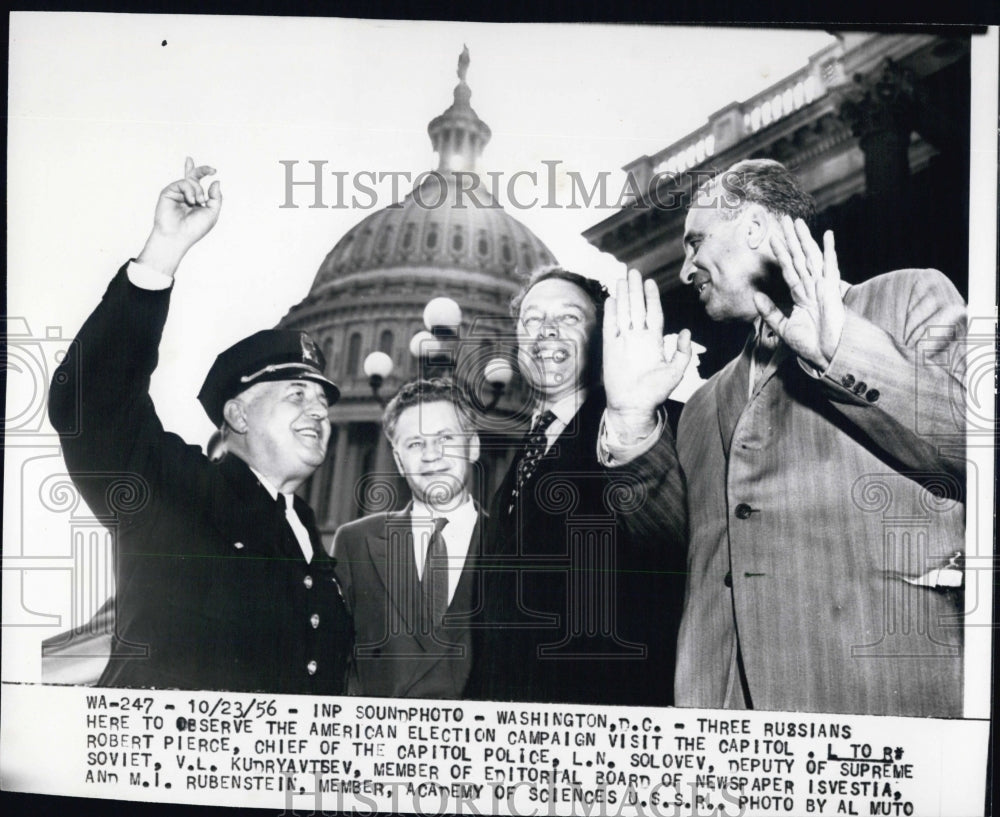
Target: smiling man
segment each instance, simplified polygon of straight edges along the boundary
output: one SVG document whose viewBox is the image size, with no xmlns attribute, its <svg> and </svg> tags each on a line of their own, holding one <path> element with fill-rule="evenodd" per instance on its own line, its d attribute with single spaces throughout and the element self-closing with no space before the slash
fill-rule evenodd
<svg viewBox="0 0 1000 817">
<path fill-rule="evenodd" d="M 351 626 L 331 560 L 323 550 L 310 508 L 293 493 L 325 459 L 330 433 L 328 407 L 339 397 L 338 387 L 324 376 L 324 359 L 311 337 L 296 331 L 265 330 L 242 340 L 216 358 L 197 397 L 220 433 L 212 460 L 163 429 L 148 393 L 176 270 L 185 253 L 215 225 L 223 201 L 217 180 L 205 193 L 199 180 L 215 171 L 187 160 L 184 177 L 161 191 L 151 233 L 140 255 L 120 270 L 54 376 L 49 397 L 49 416 L 61 436 L 63 455 L 72 478 L 95 515 L 109 520 L 115 543 L 116 630 L 111 657 L 99 682 L 101 686 L 341 694 L 351 640 Z"/>
<path fill-rule="evenodd" d="M 412 492 L 412 502 L 401 512 L 373 514 L 340 527 L 332 543 L 339 577 L 354 621 L 356 638 L 348 679 L 348 693 L 356 695 L 448 699 L 461 697 L 471 664 L 470 622 L 476 564 L 480 551 L 481 515 L 467 488 L 471 470 L 479 455 L 479 443 L 464 396 L 450 381 L 434 379 L 405 384 L 388 404 L 383 415 L 383 429 L 392 446 L 394 462 Z"/>
<path fill-rule="evenodd" d="M 500 700 L 666 705 L 672 702 L 673 648 L 682 587 L 683 530 L 671 524 L 683 518 L 679 471 L 659 461 L 657 448 L 612 472 L 597 461 L 597 438 L 607 404 L 601 384 L 601 329 L 607 293 L 598 281 L 554 267 L 538 272 L 511 303 L 516 322 L 519 370 L 535 396 L 532 425 L 492 502 L 482 565 L 482 590 L 467 697 Z M 612 440 L 612 455 L 628 460 L 634 447 L 659 428 L 673 442 L 662 416 L 639 436 Z M 676 373 L 679 380 L 689 354 L 686 350 L 677 357 Z M 653 491 L 666 500 L 655 504 L 646 500 Z M 613 428 L 628 428 L 608 415 Z"/>
<path fill-rule="evenodd" d="M 695 707 L 950 717 L 962 715 L 962 555 L 964 547 L 964 370 L 965 304 L 953 285 L 936 269 L 895 270 L 850 287 L 841 281 L 832 232 L 818 246 L 807 226 L 814 205 L 790 171 L 774 160 L 746 160 L 696 191 L 685 225 L 682 282 L 694 288 L 711 319 L 745 323 L 748 337 L 744 350 L 690 398 L 680 418 L 676 454 L 686 479 L 690 535 L 687 588 L 678 646 L 676 704 Z M 656 408 L 671 391 L 661 346 L 662 316 L 657 286 L 633 272 L 621 287 L 605 331 L 606 386 L 639 434 L 654 425 Z"/>
</svg>

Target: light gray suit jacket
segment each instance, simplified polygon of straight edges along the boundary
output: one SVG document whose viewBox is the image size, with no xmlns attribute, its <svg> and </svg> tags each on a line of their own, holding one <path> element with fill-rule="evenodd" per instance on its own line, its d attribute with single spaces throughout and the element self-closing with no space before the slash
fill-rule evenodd
<svg viewBox="0 0 1000 817">
<path fill-rule="evenodd" d="M 959 340 L 966 334 L 965 304 L 950 282 L 935 270 L 903 270 L 882 275 L 846 291 L 847 322 L 832 365 L 821 380 L 809 375 L 786 347 L 780 346 L 748 401 L 750 345 L 695 394 L 683 410 L 678 433 L 678 455 L 687 483 L 690 542 L 686 597 L 679 638 L 676 701 L 679 706 L 740 709 L 745 704 L 736 663 L 739 643 L 752 705 L 758 709 L 958 717 L 962 709 L 962 629 L 958 594 L 909 583 L 964 549 L 964 371 Z"/>
</svg>

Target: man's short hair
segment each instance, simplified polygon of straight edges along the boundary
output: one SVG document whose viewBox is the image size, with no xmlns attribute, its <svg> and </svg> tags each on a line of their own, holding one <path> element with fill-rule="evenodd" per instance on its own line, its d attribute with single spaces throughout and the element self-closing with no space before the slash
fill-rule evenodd
<svg viewBox="0 0 1000 817">
<path fill-rule="evenodd" d="M 386 406 L 382 418 L 383 430 L 388 440 L 392 443 L 399 418 L 403 411 L 411 407 L 434 402 L 448 402 L 454 405 L 463 429 L 470 432 L 475 430 L 472 410 L 462 390 L 450 379 L 434 378 L 415 380 L 404 384 Z"/>
<path fill-rule="evenodd" d="M 793 219 L 800 218 L 810 225 L 815 214 L 815 204 L 812 196 L 803 190 L 795 176 L 781 163 L 770 159 L 747 159 L 737 163 L 702 186 L 697 192 L 715 196 L 720 214 L 727 219 L 732 219 L 750 203 L 759 204 L 775 215 L 787 215 Z"/>
<path fill-rule="evenodd" d="M 585 293 L 594 304 L 598 328 L 602 325 L 604 308 L 604 304 L 609 295 L 608 289 L 598 281 L 564 269 L 556 266 L 538 268 L 512 298 L 510 304 L 510 312 L 513 317 L 518 317 L 521 304 L 529 291 L 538 284 L 546 280 L 553 279 L 565 280 L 575 285 Z"/>
</svg>

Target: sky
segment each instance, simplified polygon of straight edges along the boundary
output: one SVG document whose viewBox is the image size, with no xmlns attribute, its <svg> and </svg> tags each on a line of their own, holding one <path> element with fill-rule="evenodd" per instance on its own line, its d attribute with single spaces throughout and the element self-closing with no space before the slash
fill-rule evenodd
<svg viewBox="0 0 1000 817">
<path fill-rule="evenodd" d="M 732 101 L 745 99 L 798 68 L 833 38 L 824 32 L 574 25 L 523 25 L 93 14 L 15 14 L 11 21 L 9 124 L 9 315 L 25 318 L 32 334 L 57 326 L 67 338 L 75 333 L 119 265 L 141 250 L 159 189 L 181 175 L 185 155 L 216 167 L 226 201 L 214 232 L 188 254 L 180 272 L 152 392 L 166 426 L 201 444 L 212 430 L 193 397 L 215 353 L 254 330 L 273 325 L 306 294 L 324 256 L 344 233 L 372 209 L 313 209 L 310 190 L 294 190 L 295 208 L 285 208 L 285 162 L 292 161 L 296 179 L 311 179 L 311 160 L 325 161 L 324 171 L 420 174 L 438 166 L 426 130 L 428 122 L 451 105 L 458 57 L 464 44 L 470 48 L 472 105 L 494 134 L 480 165 L 507 180 L 520 169 L 544 173 L 546 160 L 590 180 L 607 171 L 610 203 L 625 184 L 621 166 L 642 154 L 653 153 L 705 123 L 709 114 Z M 507 208 L 546 243 L 563 265 L 606 279 L 622 272 L 622 265 L 585 242 L 580 232 L 612 214 L 613 210 Z M 332 174 L 324 182 L 324 204 L 337 202 Z M 389 180 L 379 187 L 378 207 L 392 204 Z M 523 179 L 515 191 L 523 202 L 532 198 L 532 185 Z"/>
</svg>

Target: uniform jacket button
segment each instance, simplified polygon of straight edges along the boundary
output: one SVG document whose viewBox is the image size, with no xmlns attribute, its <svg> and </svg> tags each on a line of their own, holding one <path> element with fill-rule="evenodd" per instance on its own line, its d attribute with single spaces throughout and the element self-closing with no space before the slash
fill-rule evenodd
<svg viewBox="0 0 1000 817">
<path fill-rule="evenodd" d="M 306 575 L 303 580 L 303 584 L 307 589 L 311 589 L 313 585 L 313 580 L 310 575 Z"/>
<path fill-rule="evenodd" d="M 854 385 L 855 379 L 852 374 L 845 374 L 842 379 L 841 382 L 844 387 L 850 389 Z"/>
<path fill-rule="evenodd" d="M 880 396 L 880 392 L 875 388 L 869 390 L 865 396 L 870 403 L 874 403 L 878 400 Z"/>
<path fill-rule="evenodd" d="M 735 514 L 738 519 L 744 520 L 749 518 L 753 511 L 750 505 L 743 503 L 739 503 L 735 509 Z"/>
<path fill-rule="evenodd" d="M 854 393 L 858 395 L 862 395 L 866 392 L 867 388 L 867 384 L 863 381 L 858 381 L 855 385 L 853 389 Z"/>
<path fill-rule="evenodd" d="M 728 571 L 725 576 L 723 580 L 724 585 L 728 588 L 731 588 L 733 585 L 732 579 L 732 575 L 731 571 Z"/>
<path fill-rule="evenodd" d="M 318 666 L 316 660 L 312 660 L 308 662 L 306 669 L 309 675 L 315 675 Z"/>
<path fill-rule="evenodd" d="M 233 547 L 238 550 L 240 550 L 244 548 L 244 544 L 242 542 L 236 541 L 238 542 L 234 542 Z"/>
<path fill-rule="evenodd" d="M 313 629 L 318 628 L 320 622 L 320 618 L 318 614 L 315 613 L 310 616 L 310 623 Z"/>
</svg>

